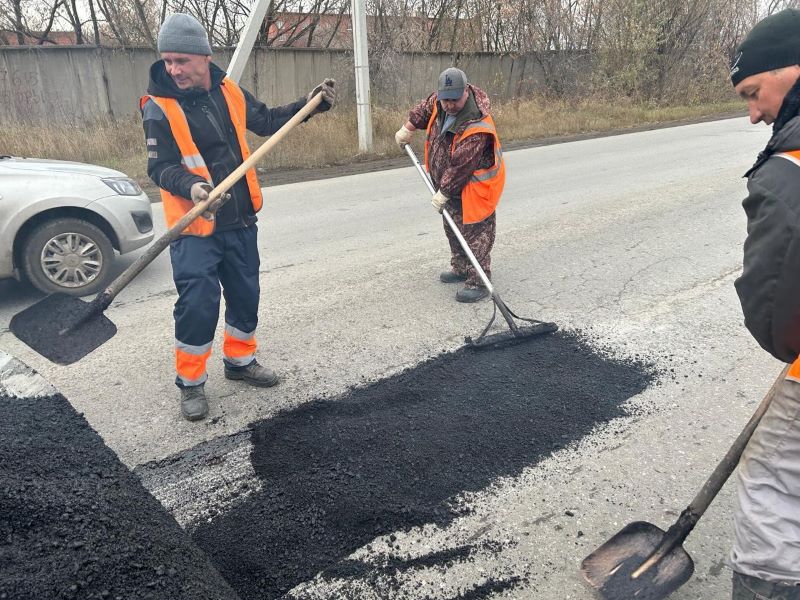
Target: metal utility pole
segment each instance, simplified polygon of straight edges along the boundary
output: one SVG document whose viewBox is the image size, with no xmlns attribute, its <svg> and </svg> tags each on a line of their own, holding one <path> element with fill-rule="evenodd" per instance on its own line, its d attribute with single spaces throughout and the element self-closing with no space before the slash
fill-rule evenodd
<svg viewBox="0 0 800 600">
<path fill-rule="evenodd" d="M 351 0 L 351 12 L 353 36 L 356 92 L 357 114 L 359 142 L 359 151 L 363 153 L 370 152 L 373 147 L 373 135 L 370 106 L 370 95 L 367 26 L 365 0 Z"/>
<path fill-rule="evenodd" d="M 373 150 L 373 137 L 370 96 L 367 27 L 365 0 L 351 0 L 351 15 L 353 35 L 357 112 L 359 143 L 359 151 L 364 154 Z M 238 83 L 241 77 L 269 7 L 269 0 L 254 0 L 249 17 L 240 35 L 240 39 L 227 70 L 227 76 Z"/>
<path fill-rule="evenodd" d="M 240 35 L 240 39 L 235 50 L 227 70 L 227 75 L 234 81 L 238 83 L 243 73 L 247 61 L 257 38 L 260 29 L 264 21 L 269 4 L 269 0 L 255 0 L 252 5 L 250 14 L 246 23 Z"/>
</svg>

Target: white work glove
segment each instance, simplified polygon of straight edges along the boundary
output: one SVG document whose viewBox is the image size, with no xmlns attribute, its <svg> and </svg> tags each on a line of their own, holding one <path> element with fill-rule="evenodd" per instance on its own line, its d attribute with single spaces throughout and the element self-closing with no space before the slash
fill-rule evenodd
<svg viewBox="0 0 800 600">
<path fill-rule="evenodd" d="M 213 189 L 210 184 L 203 182 L 197 182 L 190 187 L 191 200 L 195 205 L 208 199 L 210 193 Z M 215 212 L 222 204 L 230 199 L 230 194 L 225 192 L 217 201 L 213 202 L 209 210 L 206 211 L 200 216 L 212 222 L 215 218 Z"/>
<path fill-rule="evenodd" d="M 433 207 L 437 212 L 441 214 L 445 205 L 446 205 L 449 200 L 450 199 L 446 196 L 439 190 L 433 195 L 431 203 Z"/>
<path fill-rule="evenodd" d="M 414 132 L 408 129 L 404 125 L 395 133 L 395 141 L 400 148 L 404 148 L 408 144 L 410 144 L 413 136 Z"/>
<path fill-rule="evenodd" d="M 310 101 L 317 93 L 321 93 L 322 97 L 322 101 L 317 108 L 312 114 L 328 111 L 335 105 L 336 101 L 335 80 L 327 77 L 323 82 L 312 90 L 307 97 L 307 101 Z"/>
</svg>

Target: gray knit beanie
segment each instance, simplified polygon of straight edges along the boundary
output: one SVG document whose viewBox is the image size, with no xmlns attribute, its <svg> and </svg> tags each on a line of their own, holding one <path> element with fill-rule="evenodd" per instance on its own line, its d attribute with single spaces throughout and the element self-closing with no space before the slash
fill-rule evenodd
<svg viewBox="0 0 800 600">
<path fill-rule="evenodd" d="M 207 32 L 196 18 L 188 14 L 182 13 L 173 13 L 166 18 L 159 31 L 157 45 L 159 52 L 173 52 L 200 55 L 211 55 L 212 51 L 209 42 Z"/>
</svg>

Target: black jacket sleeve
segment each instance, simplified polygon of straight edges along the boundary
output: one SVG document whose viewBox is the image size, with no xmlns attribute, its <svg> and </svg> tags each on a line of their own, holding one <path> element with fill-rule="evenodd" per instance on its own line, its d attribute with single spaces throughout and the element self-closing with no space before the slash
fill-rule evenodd
<svg viewBox="0 0 800 600">
<path fill-rule="evenodd" d="M 776 358 L 785 362 L 793 362 L 800 353 L 800 218 L 800 204 L 791 201 L 799 197 L 795 189 L 770 189 L 769 181 L 786 182 L 786 178 L 773 178 L 756 174 L 748 183 L 749 196 L 742 202 L 748 219 L 746 240 L 744 246 L 743 271 L 735 283 L 745 319 L 745 325 L 762 347 Z M 787 162 L 781 168 L 799 168 Z"/>
<path fill-rule="evenodd" d="M 146 141 L 148 157 L 147 172 L 152 181 L 159 187 L 173 194 L 189 199 L 191 195 L 191 186 L 198 182 L 206 182 L 203 178 L 190 172 L 183 166 L 180 152 L 164 112 L 151 98 L 146 103 L 142 110 L 143 124 Z"/>
<path fill-rule="evenodd" d="M 246 108 L 247 129 L 260 136 L 266 136 L 274 134 L 300 110 L 305 106 L 307 102 L 305 98 L 300 98 L 295 102 L 282 106 L 273 108 L 269 108 L 262 102 L 258 100 L 249 92 L 243 89 L 245 98 Z"/>
</svg>

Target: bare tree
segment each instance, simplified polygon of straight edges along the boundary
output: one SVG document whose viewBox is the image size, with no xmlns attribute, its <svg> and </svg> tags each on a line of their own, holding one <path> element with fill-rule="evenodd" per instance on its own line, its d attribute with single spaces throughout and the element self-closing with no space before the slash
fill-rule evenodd
<svg viewBox="0 0 800 600">
<path fill-rule="evenodd" d="M 141 32 L 147 43 L 150 47 L 154 48 L 156 47 L 155 38 L 151 29 L 152 25 L 149 21 L 147 16 L 145 13 L 145 8 L 142 0 L 130 0 L 133 4 L 139 23 L 139 31 Z"/>
<path fill-rule="evenodd" d="M 537 65 L 537 73 L 544 73 L 544 83 L 537 91 L 566 96 L 587 92 L 658 102 L 682 96 L 688 101 L 727 96 L 726 68 L 737 45 L 759 18 L 787 7 L 800 6 L 800 0 L 568 0 L 366 0 L 373 76 L 390 85 L 402 75 L 403 51 L 441 51 L 458 55 L 472 50 L 521 54 Z M 235 46 L 255 0 L 0 0 L 0 44 L 53 42 L 52 30 L 69 28 L 77 43 L 109 44 L 124 47 L 156 45 L 157 31 L 169 13 L 188 12 L 200 19 L 214 46 Z M 352 47 L 350 0 L 270 0 L 257 43 L 265 46 Z"/>
<path fill-rule="evenodd" d="M 79 45 L 83 43 L 83 34 L 82 29 L 83 25 L 77 4 L 77 0 L 66 0 L 63 4 L 64 11 L 63 12 L 74 32 L 75 36 L 75 43 Z"/>
<path fill-rule="evenodd" d="M 55 0 L 51 3 L 45 2 L 40 2 L 33 5 L 29 4 L 24 5 L 17 0 L 0 0 L 0 30 L 11 31 L 17 44 L 40 44 L 51 43 L 50 34 L 56 20 L 57 14 L 64 0 Z M 3 43 L 3 39 L 0 35 L 0 43 Z"/>
<path fill-rule="evenodd" d="M 88 0 L 89 4 L 90 17 L 92 26 L 93 36 L 95 46 L 100 46 L 101 44 L 100 30 L 97 15 L 94 4 L 94 0 Z"/>
<path fill-rule="evenodd" d="M 17 37 L 18 42 L 20 45 L 24 44 L 24 33 L 22 19 L 21 0 L 12 0 L 13 17 L 14 17 L 12 24 Z"/>
</svg>

